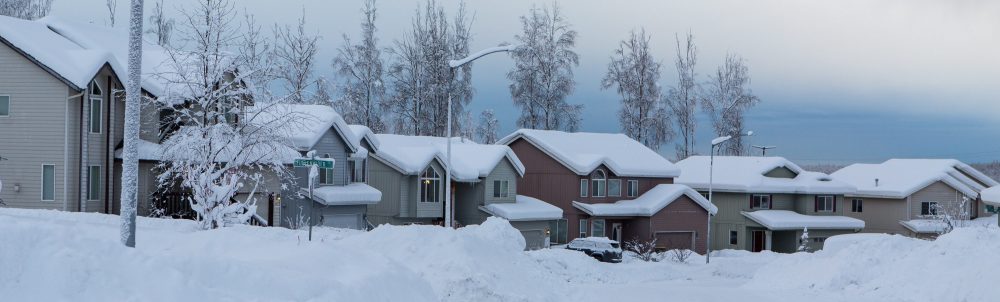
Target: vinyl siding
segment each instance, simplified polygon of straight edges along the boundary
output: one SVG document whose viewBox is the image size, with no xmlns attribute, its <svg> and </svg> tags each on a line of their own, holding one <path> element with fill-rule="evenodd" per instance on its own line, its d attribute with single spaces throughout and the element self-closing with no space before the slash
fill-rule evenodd
<svg viewBox="0 0 1000 302">
<path fill-rule="evenodd" d="M 843 215 L 865 221 L 865 227 L 861 232 L 872 233 L 905 234 L 909 231 L 898 222 L 907 220 L 908 211 L 906 199 L 889 199 L 867 198 L 846 197 L 843 202 L 844 210 Z M 862 199 L 862 212 L 859 213 L 851 212 L 852 199 Z"/>
<path fill-rule="evenodd" d="M 764 174 L 763 175 L 767 177 L 778 178 L 794 178 L 798 175 L 789 169 L 785 167 L 778 167 Z"/>
<path fill-rule="evenodd" d="M 379 203 L 372 205 L 368 205 L 368 212 L 370 216 L 382 218 L 389 218 L 401 215 L 401 207 L 404 203 L 404 198 L 405 194 L 401 184 L 408 178 L 398 171 L 390 167 L 378 159 L 369 159 L 369 175 L 368 184 L 382 192 L 382 197 Z M 379 222 L 396 224 L 389 220 L 384 220 Z"/>
<path fill-rule="evenodd" d="M 73 174 L 79 172 L 71 169 L 71 163 L 66 162 L 67 155 L 72 163 L 77 151 L 67 148 L 67 126 L 70 134 L 76 133 L 77 125 L 67 125 L 67 116 L 79 114 L 70 108 L 67 99 L 71 92 L 68 86 L 5 44 L 0 43 L 0 84 L 0 95 L 10 95 L 10 116 L 0 118 L 0 156 L 10 159 L 0 162 L 0 174 L 4 187 L 0 196 L 9 207 L 66 210 L 69 205 L 75 203 L 79 193 L 67 186 L 67 179 L 71 182 L 77 179 Z M 55 166 L 54 201 L 41 201 L 42 179 L 42 164 L 51 164 Z M 20 185 L 19 193 L 14 191 L 15 183 Z"/>
<path fill-rule="evenodd" d="M 493 203 L 511 203 L 515 202 L 517 191 L 517 181 L 520 176 L 509 160 L 503 159 L 484 180 L 485 190 L 483 197 L 486 204 Z M 509 180 L 508 196 L 504 198 L 494 198 L 494 180 Z"/>
<path fill-rule="evenodd" d="M 955 206 L 962 200 L 962 194 L 956 190 L 944 183 L 939 181 L 931 184 L 911 195 L 910 210 L 910 214 L 909 219 L 918 219 L 922 218 L 921 213 L 921 202 L 938 202 L 940 206 L 944 207 Z M 970 198 L 969 205 L 970 210 L 974 201 Z"/>
<path fill-rule="evenodd" d="M 484 193 L 486 185 L 484 182 L 470 183 L 463 183 L 457 182 L 452 184 L 455 191 L 455 220 L 462 225 L 482 224 L 489 215 L 479 210 L 479 206 L 484 204 Z"/>
</svg>

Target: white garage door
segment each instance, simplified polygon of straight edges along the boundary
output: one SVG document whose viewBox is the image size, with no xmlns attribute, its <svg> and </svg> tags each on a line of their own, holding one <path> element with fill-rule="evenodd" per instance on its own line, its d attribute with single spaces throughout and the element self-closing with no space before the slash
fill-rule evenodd
<svg viewBox="0 0 1000 302">
<path fill-rule="evenodd" d="M 336 214 L 332 215 L 323 215 L 323 221 L 322 225 L 328 227 L 341 228 L 358 229 L 360 224 L 360 215 L 356 214 Z"/>
</svg>

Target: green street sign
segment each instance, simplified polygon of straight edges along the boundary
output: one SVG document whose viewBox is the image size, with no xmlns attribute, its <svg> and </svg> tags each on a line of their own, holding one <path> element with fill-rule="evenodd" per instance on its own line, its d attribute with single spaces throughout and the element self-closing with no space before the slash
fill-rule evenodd
<svg viewBox="0 0 1000 302">
<path fill-rule="evenodd" d="M 294 159 L 294 167 L 307 167 L 315 165 L 319 168 L 328 169 L 332 169 L 334 165 L 334 159 L 314 159 L 316 160 L 308 159 Z"/>
</svg>

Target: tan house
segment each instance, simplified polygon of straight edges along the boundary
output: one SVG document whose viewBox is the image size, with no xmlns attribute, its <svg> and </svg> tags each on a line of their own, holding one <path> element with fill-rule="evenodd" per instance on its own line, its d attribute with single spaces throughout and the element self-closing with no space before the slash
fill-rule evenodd
<svg viewBox="0 0 1000 302">
<path fill-rule="evenodd" d="M 849 204 L 844 203 L 844 195 L 854 191 L 854 187 L 822 173 L 806 171 L 783 157 L 750 157 L 714 156 L 714 173 L 710 176 L 710 156 L 692 156 L 675 164 L 681 169 L 681 175 L 676 179 L 676 183 L 687 185 L 695 189 L 707 198 L 710 186 L 712 190 L 711 201 L 720 209 L 712 221 L 712 246 L 713 250 L 728 249 L 738 249 L 756 252 L 767 250 L 778 252 L 794 252 L 804 243 L 812 250 L 821 249 L 826 238 L 831 236 L 858 232 L 865 228 L 865 222 L 848 216 Z M 809 234 L 808 242 L 803 242 L 801 236 L 807 229 Z"/>
<path fill-rule="evenodd" d="M 935 221 L 934 216 L 948 214 L 960 219 L 971 219 L 992 215 L 980 198 L 980 192 L 989 187 L 998 186 L 997 182 L 970 166 L 954 159 L 891 159 L 879 164 L 853 164 L 833 173 L 833 177 L 857 187 L 856 191 L 845 195 L 846 203 L 851 209 L 846 215 L 866 221 L 864 232 L 899 234 L 917 237 L 933 237 L 944 229 L 944 225 Z"/>
</svg>

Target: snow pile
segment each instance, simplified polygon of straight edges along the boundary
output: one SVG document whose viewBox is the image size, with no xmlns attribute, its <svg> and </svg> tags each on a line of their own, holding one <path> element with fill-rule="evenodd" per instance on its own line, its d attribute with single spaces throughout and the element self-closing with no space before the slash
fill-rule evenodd
<svg viewBox="0 0 1000 302">
<path fill-rule="evenodd" d="M 804 215 L 793 211 L 783 210 L 759 210 L 751 212 L 742 212 L 743 215 L 752 220 L 771 230 L 801 230 L 805 228 L 814 229 L 836 229 L 859 230 L 865 228 L 865 222 L 861 220 L 844 216 L 824 216 Z"/>
<path fill-rule="evenodd" d="M 985 203 L 990 204 L 996 206 L 1000 206 L 1000 185 L 994 186 L 984 190 L 981 193 L 981 198 Z"/>
<path fill-rule="evenodd" d="M 313 197 L 322 204 L 327 205 L 364 205 L 377 204 L 381 199 L 382 193 L 378 190 L 364 183 L 352 183 L 345 186 L 320 186 L 313 189 Z M 300 193 L 308 197 L 308 189 L 302 189 Z"/>
<path fill-rule="evenodd" d="M 853 164 L 831 174 L 836 178 L 851 184 L 857 187 L 857 196 L 872 197 L 905 198 L 935 182 L 941 181 L 969 197 L 974 198 L 987 187 L 1000 185 L 999 183 L 966 164 L 954 159 L 891 159 L 879 164 Z"/>
<path fill-rule="evenodd" d="M 380 145 L 380 149 L 376 156 L 405 173 L 413 175 L 421 173 L 435 159 L 445 166 L 447 160 L 447 139 L 439 137 L 394 135 L 395 134 L 376 134 L 375 136 Z M 486 145 L 455 137 L 452 141 L 452 177 L 458 181 L 475 181 L 480 178 L 488 176 L 502 160 L 507 159 L 520 174 L 524 174 L 524 166 L 509 147 L 501 145 Z"/>
<path fill-rule="evenodd" d="M 778 291 L 794 289 L 810 288 L 818 292 L 841 292 L 847 296 L 862 295 L 876 300 L 883 299 L 889 301 L 996 301 L 995 283 L 1000 277 L 1000 258 L 996 257 L 996 252 L 1000 247 L 1000 232 L 994 227 L 971 227 L 957 229 L 932 241 L 927 241 L 895 235 L 871 234 L 858 234 L 835 236 L 826 240 L 824 250 L 810 254 L 795 254 L 780 258 L 758 271 L 753 280 L 743 286 L 749 288 L 759 286 Z"/>
<path fill-rule="evenodd" d="M 498 144 L 508 144 L 522 137 L 565 165 L 579 175 L 587 175 L 600 166 L 605 165 L 618 176 L 643 177 L 677 177 L 681 172 L 673 164 L 654 151 L 623 134 L 593 133 L 578 132 L 574 133 L 544 130 L 520 129 L 498 141 Z"/>
<path fill-rule="evenodd" d="M 713 189 L 719 191 L 755 193 L 839 194 L 852 192 L 856 189 L 850 184 L 838 180 L 834 177 L 818 172 L 806 171 L 794 163 L 782 157 L 758 157 L 714 156 L 714 175 L 710 175 L 710 163 L 713 159 L 708 156 L 692 156 L 675 164 L 683 171 L 679 178 L 675 178 L 675 183 L 687 185 L 699 190 L 707 190 L 711 179 Z M 797 175 L 793 178 L 768 177 L 763 175 L 777 168 L 786 168 Z"/>
<path fill-rule="evenodd" d="M 562 219 L 563 212 L 560 208 L 535 198 L 517 194 L 514 203 L 493 203 L 480 207 L 481 210 L 493 216 L 501 217 L 510 221 L 524 221 L 547 220 Z"/>
<path fill-rule="evenodd" d="M 614 203 L 603 203 L 591 204 L 574 201 L 573 206 L 583 211 L 592 216 L 638 216 L 649 217 L 654 215 L 667 206 L 682 196 L 686 196 L 694 201 L 713 215 L 717 212 L 717 208 L 701 195 L 689 187 L 684 185 L 672 184 L 659 184 L 634 200 L 621 200 Z"/>
</svg>

